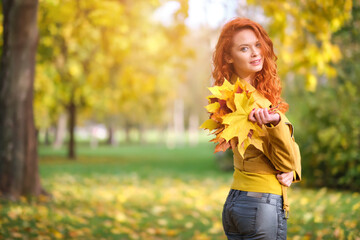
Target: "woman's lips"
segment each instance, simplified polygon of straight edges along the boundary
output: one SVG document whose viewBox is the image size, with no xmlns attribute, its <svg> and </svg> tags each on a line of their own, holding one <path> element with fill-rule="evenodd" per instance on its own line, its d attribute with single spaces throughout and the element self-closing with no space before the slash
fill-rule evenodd
<svg viewBox="0 0 360 240">
<path fill-rule="evenodd" d="M 258 60 L 251 61 L 250 64 L 256 66 L 260 64 L 261 64 L 261 59 L 256 59 Z"/>
</svg>

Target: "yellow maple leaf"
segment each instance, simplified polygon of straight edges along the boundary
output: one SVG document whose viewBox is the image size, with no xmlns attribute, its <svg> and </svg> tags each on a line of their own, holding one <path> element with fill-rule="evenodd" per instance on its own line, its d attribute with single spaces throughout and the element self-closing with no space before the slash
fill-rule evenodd
<svg viewBox="0 0 360 240">
<path fill-rule="evenodd" d="M 221 125 L 212 119 L 209 119 L 205 121 L 200 127 L 201 128 L 207 129 L 211 131 L 218 128 Z"/>
<path fill-rule="evenodd" d="M 235 102 L 236 110 L 235 112 L 228 114 L 223 118 L 223 123 L 228 125 L 222 133 L 222 137 L 227 141 L 228 141 L 234 137 L 238 137 L 239 144 L 243 142 L 248 136 L 249 132 L 251 129 L 259 131 L 262 131 L 260 127 L 252 122 L 248 121 L 248 116 L 252 109 L 256 107 L 254 99 L 252 97 L 248 98 L 246 92 L 241 93 L 235 93 L 234 102 Z"/>
<path fill-rule="evenodd" d="M 214 153 L 222 151 L 225 152 L 227 149 L 231 147 L 230 143 L 226 141 L 222 138 L 219 139 L 221 139 L 218 143 L 215 148 Z"/>
<path fill-rule="evenodd" d="M 206 106 L 205 107 L 209 113 L 215 113 L 220 107 L 220 106 L 219 102 L 215 102 L 213 103 L 212 103 Z"/>
<path fill-rule="evenodd" d="M 256 103 L 257 107 L 264 108 L 270 108 L 270 107 L 272 104 L 268 99 L 264 97 L 259 93 L 258 92 L 254 92 L 252 95 L 254 99 L 254 100 Z"/>
<path fill-rule="evenodd" d="M 224 99 L 225 101 L 228 92 L 233 92 L 234 88 L 234 85 L 233 85 L 228 81 L 225 79 L 223 84 L 221 86 L 217 86 L 211 87 L 208 88 L 213 95 L 209 97 L 215 97 L 219 99 Z"/>
<path fill-rule="evenodd" d="M 220 104 L 223 100 L 223 105 L 227 105 L 225 106 L 233 112 L 237 109 L 236 108 L 234 101 L 234 92 L 232 91 L 224 90 L 223 92 L 222 90 L 223 98 L 224 99 L 219 100 Z"/>
<path fill-rule="evenodd" d="M 254 145 L 255 147 L 256 148 L 263 152 L 263 140 L 260 138 L 265 135 L 264 134 L 262 131 L 252 131 L 251 134 L 251 136 L 248 135 L 248 136 L 242 143 L 237 146 L 239 152 L 241 156 L 244 156 L 245 151 L 249 145 Z"/>
<path fill-rule="evenodd" d="M 238 149 L 240 154 L 243 155 L 248 146 L 252 144 L 258 149 L 263 151 L 261 136 L 264 134 L 262 128 L 248 120 L 248 116 L 253 109 L 258 107 L 263 108 L 270 108 L 271 102 L 256 91 L 256 89 L 248 83 L 241 79 L 237 78 L 234 85 L 225 79 L 223 84 L 219 86 L 210 87 L 209 90 L 213 94 L 207 97 L 209 104 L 205 107 L 210 114 L 210 118 L 199 127 L 211 130 L 209 131 L 216 130 L 211 133 L 217 136 L 209 141 L 216 143 L 215 152 L 222 151 L 226 151 L 230 146 L 229 141 L 234 137 L 238 138 Z"/>
<path fill-rule="evenodd" d="M 209 90 L 212 94 L 210 97 L 211 98 L 216 98 L 220 99 L 222 98 L 222 94 L 220 90 L 221 86 L 213 86 L 215 87 L 210 87 L 208 88 Z"/>
<path fill-rule="evenodd" d="M 206 97 L 208 99 L 208 103 L 214 103 L 212 102 L 217 101 L 217 99 L 214 95 L 210 95 Z"/>
<path fill-rule="evenodd" d="M 234 86 L 234 92 L 237 93 L 241 93 L 244 91 L 245 91 L 249 99 L 251 95 L 257 106 L 257 107 L 264 108 L 269 108 L 271 104 L 271 103 L 267 98 L 263 97 L 263 95 L 256 91 L 256 90 L 253 86 L 241 79 L 237 78 L 237 79 Z"/>
</svg>

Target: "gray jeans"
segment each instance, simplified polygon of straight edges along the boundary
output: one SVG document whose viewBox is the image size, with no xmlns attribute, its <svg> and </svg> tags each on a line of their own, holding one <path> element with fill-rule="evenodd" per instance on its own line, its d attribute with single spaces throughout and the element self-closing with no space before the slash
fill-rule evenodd
<svg viewBox="0 0 360 240">
<path fill-rule="evenodd" d="M 260 239 L 265 240 L 285 240 L 287 233 L 287 220 L 283 209 L 282 196 L 274 194 L 248 192 L 231 189 L 223 208 L 222 218 L 224 230 L 229 240 L 238 240 L 242 239 L 251 240 L 256 240 Z"/>
</svg>

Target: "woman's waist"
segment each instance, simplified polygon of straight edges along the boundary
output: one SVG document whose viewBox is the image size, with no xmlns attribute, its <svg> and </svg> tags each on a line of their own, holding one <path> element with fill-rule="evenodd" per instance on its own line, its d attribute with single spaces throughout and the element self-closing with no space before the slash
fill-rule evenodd
<svg viewBox="0 0 360 240">
<path fill-rule="evenodd" d="M 275 174 L 265 174 L 257 173 L 242 171 L 236 167 L 233 176 L 233 182 L 231 186 L 232 189 L 244 191 L 264 193 L 270 193 L 278 195 L 282 195 L 282 188 L 280 183 L 277 179 Z"/>
<path fill-rule="evenodd" d="M 282 205 L 283 197 L 280 195 L 269 193 L 263 193 L 246 191 L 231 189 L 229 193 L 227 198 L 227 202 L 240 202 L 244 201 L 249 202 L 254 202 L 265 203 L 274 205 L 278 205 L 280 208 Z"/>
</svg>

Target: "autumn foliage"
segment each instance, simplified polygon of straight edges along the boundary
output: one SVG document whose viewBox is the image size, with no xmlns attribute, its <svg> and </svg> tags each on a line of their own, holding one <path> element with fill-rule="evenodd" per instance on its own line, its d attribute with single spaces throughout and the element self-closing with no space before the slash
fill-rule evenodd
<svg viewBox="0 0 360 240">
<path fill-rule="evenodd" d="M 53 200 L 40 199 L 39 201 L 31 201 L 24 198 L 17 202 L 0 202 L 0 239 L 32 239 L 127 240 L 225 240 L 221 219 L 221 212 L 232 178 L 231 173 L 213 169 L 213 156 L 207 144 L 170 150 L 160 146 L 124 146 L 118 149 L 102 146 L 97 149 L 83 148 L 77 162 L 70 162 L 64 157 L 56 156 L 56 152 L 40 148 L 40 153 L 47 151 L 50 155 L 41 157 L 41 175 L 46 188 L 53 194 Z M 355 240 L 360 238 L 360 193 L 332 191 L 325 188 L 317 189 L 294 188 L 290 190 L 289 199 L 292 209 L 288 225 L 288 239 L 320 239 Z M 100 156 L 105 153 L 113 155 L 108 157 Z"/>
<path fill-rule="evenodd" d="M 231 147 L 230 140 L 236 138 L 239 144 L 237 146 L 240 154 L 243 155 L 245 151 L 250 144 L 254 145 L 256 148 L 262 151 L 262 138 L 265 134 L 262 127 L 248 120 L 248 116 L 254 108 L 269 108 L 272 103 L 259 93 L 249 84 L 243 80 L 238 78 L 234 85 L 225 79 L 222 85 L 208 88 L 213 95 L 207 96 L 209 104 L 205 107 L 210 114 L 210 118 L 201 125 L 201 128 L 208 129 L 210 133 L 215 135 L 215 138 L 209 141 L 216 143 L 215 152 L 225 151 Z M 270 110 L 273 111 L 274 107 Z"/>
</svg>

